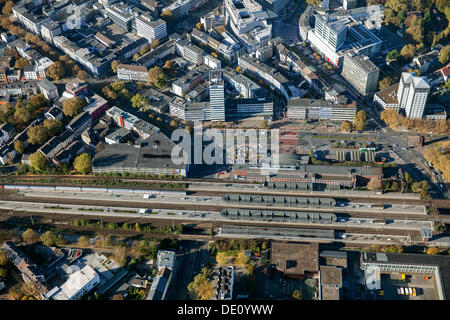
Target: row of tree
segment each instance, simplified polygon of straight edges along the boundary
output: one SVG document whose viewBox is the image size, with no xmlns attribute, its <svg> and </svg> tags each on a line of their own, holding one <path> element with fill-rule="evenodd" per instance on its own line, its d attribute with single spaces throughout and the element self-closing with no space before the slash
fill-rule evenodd
<svg viewBox="0 0 450 320">
<path fill-rule="evenodd" d="M 82 153 L 74 159 L 73 164 L 74 169 L 79 173 L 86 174 L 90 172 L 92 167 L 92 161 L 90 156 L 86 153 Z M 39 151 L 38 151 L 30 155 L 29 159 L 30 165 L 33 169 L 35 171 L 39 172 L 43 172 L 47 167 L 47 160 L 45 156 Z"/>
<path fill-rule="evenodd" d="M 450 126 L 450 120 L 446 120 L 414 119 L 404 117 L 397 112 L 393 109 L 386 109 L 381 112 L 381 118 L 390 128 L 397 129 L 401 127 L 420 133 L 428 133 L 443 134 L 448 133 Z"/>
</svg>

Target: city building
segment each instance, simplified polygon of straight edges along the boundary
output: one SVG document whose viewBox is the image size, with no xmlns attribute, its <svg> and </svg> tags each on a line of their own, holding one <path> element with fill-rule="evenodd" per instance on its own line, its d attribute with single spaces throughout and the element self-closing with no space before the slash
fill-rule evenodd
<svg viewBox="0 0 450 320">
<path fill-rule="evenodd" d="M 174 251 L 163 250 L 159 250 L 157 253 L 157 268 L 159 269 L 166 268 L 170 270 L 174 270 L 176 258 L 176 255 Z"/>
<path fill-rule="evenodd" d="M 329 188 L 343 189 L 350 188 L 357 186 L 364 186 L 373 178 L 383 179 L 383 172 L 382 168 L 365 166 L 359 167 L 326 165 L 316 165 L 302 164 L 301 157 L 299 156 L 280 154 L 280 165 L 259 164 L 255 165 L 243 164 L 234 164 L 231 175 L 234 179 L 239 180 L 267 182 L 297 182 L 304 185 L 312 183 L 318 188 L 322 190 Z M 269 178 L 266 172 L 272 172 Z"/>
<path fill-rule="evenodd" d="M 121 64 L 117 66 L 117 76 L 119 80 L 129 80 L 146 82 L 148 77 L 148 71 L 147 67 L 140 65 L 135 65 Z"/>
<path fill-rule="evenodd" d="M 271 120 L 273 116 L 273 99 L 267 98 L 261 97 L 263 98 L 243 99 L 236 99 L 236 110 L 227 110 L 227 118 L 237 118 L 258 117 L 262 117 L 265 119 Z"/>
<path fill-rule="evenodd" d="M 136 8 L 122 2 L 117 2 L 105 7 L 105 13 L 113 22 L 115 24 L 127 32 L 136 31 L 136 24 L 135 19 L 138 15 L 138 12 Z"/>
<path fill-rule="evenodd" d="M 183 97 L 193 89 L 199 84 L 208 79 L 209 73 L 210 68 L 204 65 L 201 65 L 193 69 L 183 76 L 172 82 L 172 92 L 178 96 Z"/>
<path fill-rule="evenodd" d="M 194 45 L 188 45 L 184 47 L 183 56 L 183 58 L 190 62 L 194 64 L 199 65 L 203 64 L 203 59 L 204 51 L 198 47 Z"/>
<path fill-rule="evenodd" d="M 432 71 L 439 67 L 439 57 L 440 53 L 437 49 L 432 51 L 418 56 L 413 58 L 413 63 L 419 67 L 420 74 L 424 74 L 428 72 Z"/>
<path fill-rule="evenodd" d="M 254 52 L 259 48 L 267 45 L 272 36 L 272 25 L 271 20 L 278 16 L 275 13 L 269 10 L 264 10 L 262 6 L 254 0 L 224 0 L 225 10 L 225 16 L 227 24 L 232 30 L 241 43 L 246 49 L 248 53 Z"/>
<path fill-rule="evenodd" d="M 37 83 L 39 88 L 41 92 L 45 97 L 47 99 L 51 101 L 54 101 L 58 99 L 59 98 L 59 94 L 56 85 L 49 81 L 44 79 L 45 80 L 42 80 Z"/>
<path fill-rule="evenodd" d="M 176 0 L 167 6 L 162 9 L 162 14 L 163 12 L 168 10 L 168 11 L 172 12 L 173 19 L 174 18 L 180 18 L 187 15 L 192 11 L 198 8 L 207 2 L 206 0 Z"/>
<path fill-rule="evenodd" d="M 146 14 L 142 14 L 136 18 L 136 23 L 137 35 L 146 38 L 150 43 L 155 40 L 159 40 L 167 36 L 167 29 L 166 22 L 160 19 L 156 20 L 152 20 L 150 16 Z"/>
<path fill-rule="evenodd" d="M 425 77 L 418 77 L 413 73 L 407 73 L 403 72 L 399 84 L 398 94 L 399 108 L 405 110 L 405 115 L 410 118 L 422 118 L 422 117 L 430 90 L 430 86 L 429 86 Z"/>
<path fill-rule="evenodd" d="M 288 105 L 287 116 L 289 119 L 308 120 L 308 121 L 313 120 L 334 121 L 339 122 L 348 121 L 353 122 L 357 109 L 356 102 L 348 104 L 340 104 L 330 100 L 320 100 L 301 98 L 296 99 L 292 99 L 288 101 Z"/>
<path fill-rule="evenodd" d="M 209 79 L 210 109 L 210 118 L 213 122 L 218 120 L 225 121 L 225 102 L 224 91 L 225 91 L 224 87 L 223 72 L 218 70 L 211 70 L 209 73 Z"/>
<path fill-rule="evenodd" d="M 276 13 L 279 13 L 282 9 L 286 7 L 286 6 L 289 2 L 289 0 L 259 0 L 259 1 L 263 6 L 272 11 Z"/>
<path fill-rule="evenodd" d="M 43 296 L 48 300 L 77 300 L 97 286 L 100 282 L 100 278 L 96 271 L 90 266 L 86 265 L 80 270 L 70 274 L 66 282 L 64 282 L 60 287 L 55 287 Z"/>
<path fill-rule="evenodd" d="M 342 288 L 342 268 L 335 266 L 325 266 L 321 265 L 319 272 L 319 300 L 341 300 L 343 295 Z"/>
<path fill-rule="evenodd" d="M 341 69 L 344 62 L 344 52 L 351 50 L 355 53 L 371 57 L 378 53 L 381 50 L 382 40 L 352 17 L 337 18 L 329 14 L 324 15 L 317 13 L 313 15 L 315 19 L 315 25 L 314 29 L 309 29 L 307 35 L 307 39 L 313 48 L 317 50 L 321 55 L 328 62 L 334 65 L 336 69 Z"/>
<path fill-rule="evenodd" d="M 16 133 L 13 125 L 9 123 L 5 123 L 1 125 L 0 126 L 0 146 L 4 145 L 5 144 L 14 137 L 15 133 Z"/>
<path fill-rule="evenodd" d="M 368 57 L 360 54 L 356 54 L 352 51 L 348 51 L 344 56 L 344 61 L 343 65 L 342 74 L 343 78 L 347 80 L 355 89 L 363 95 L 368 95 L 374 92 L 377 88 L 379 75 L 380 71 L 378 67 L 371 62 Z"/>
<path fill-rule="evenodd" d="M 223 69 L 223 74 L 224 78 L 233 88 L 239 92 L 242 98 L 249 99 L 256 98 L 260 98 L 265 96 L 265 92 L 260 86 L 250 79 L 228 66 Z"/>
<path fill-rule="evenodd" d="M 418 77 L 413 73 L 403 72 L 399 83 L 378 92 L 374 95 L 374 102 L 378 104 L 385 109 L 391 108 L 397 111 L 397 112 L 404 111 L 406 116 L 410 118 L 422 118 L 426 108 L 426 104 L 430 88 L 426 77 Z"/>
<path fill-rule="evenodd" d="M 19 271 L 22 278 L 26 283 L 30 283 L 34 285 L 34 286 L 43 297 L 49 290 L 43 271 L 19 248 L 11 241 L 5 241 L 0 248 L 5 253 L 9 260 L 11 264 L 15 266 Z"/>
<path fill-rule="evenodd" d="M 146 300 L 164 300 L 167 292 L 168 287 L 170 283 L 172 276 L 173 271 L 167 268 L 163 268 L 159 270 L 158 270 L 157 274 L 153 281 L 148 293 Z"/>
<path fill-rule="evenodd" d="M 234 267 L 232 266 L 226 266 L 224 267 L 220 267 L 218 271 L 218 276 L 216 292 L 216 300 L 232 300 L 233 296 L 234 276 Z"/>
<path fill-rule="evenodd" d="M 238 57 L 238 64 L 241 69 L 250 73 L 264 81 L 270 86 L 272 90 L 276 90 L 287 100 L 289 100 L 289 95 L 286 89 L 289 80 L 281 74 L 281 73 L 265 64 L 260 62 L 255 58 L 248 55 Z"/>
<path fill-rule="evenodd" d="M 434 105 L 430 104 L 429 106 L 428 104 L 424 111 L 423 116 L 424 119 L 437 120 L 443 120 L 447 119 L 447 115 L 446 108 L 442 105 Z"/>
<path fill-rule="evenodd" d="M 425 276 L 430 276 L 434 278 L 433 284 L 433 288 L 437 299 L 442 300 L 448 300 L 450 296 L 450 258 L 447 256 L 419 254 L 405 254 L 362 252 L 360 261 L 361 269 L 364 271 L 367 289 L 373 291 L 382 289 L 380 278 L 382 273 L 388 273 L 417 274 Z"/>
<path fill-rule="evenodd" d="M 130 136 L 131 132 L 131 131 L 125 128 L 119 128 L 105 137 L 105 143 L 110 144 L 122 143 L 126 142 L 127 138 Z"/>
<path fill-rule="evenodd" d="M 271 242 L 271 263 L 275 265 L 278 270 L 282 272 L 287 277 L 303 279 L 307 276 L 317 277 L 319 272 L 319 268 L 318 243 L 283 243 Z"/>
</svg>

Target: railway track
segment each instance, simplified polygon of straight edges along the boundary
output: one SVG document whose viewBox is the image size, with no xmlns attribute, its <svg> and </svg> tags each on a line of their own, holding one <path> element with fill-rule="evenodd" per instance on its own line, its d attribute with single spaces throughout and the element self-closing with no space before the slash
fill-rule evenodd
<svg viewBox="0 0 450 320">
<path fill-rule="evenodd" d="M 92 200 L 80 199 L 40 197 L 28 197 L 20 196 L 11 192 L 6 195 L 0 192 L 0 200 L 42 203 L 67 204 L 93 206 L 110 206 L 119 207 L 142 208 L 150 207 L 153 209 L 166 209 L 181 210 L 204 211 L 220 211 L 224 209 L 230 208 L 230 206 L 224 205 L 208 205 L 188 204 L 145 202 L 128 202 L 109 200 Z M 375 215 L 377 218 L 400 219 L 405 219 L 407 215 L 401 214 L 389 214 L 381 212 L 379 214 L 369 213 L 363 213 L 340 211 L 339 213 L 333 212 L 339 217 L 374 218 Z M 439 219 L 439 216 L 419 215 L 408 214 L 407 217 L 412 220 L 428 220 Z M 312 211 L 307 208 L 284 207 L 283 210 L 288 211 L 301 211 L 305 212 Z M 262 209 L 267 209 L 271 207 L 259 207 L 243 205 L 242 204 L 241 209 L 251 209 L 255 210 Z M 444 216 L 440 219 L 447 219 L 449 218 Z"/>
<path fill-rule="evenodd" d="M 208 196 L 215 196 L 223 194 L 253 194 L 280 195 L 284 196 L 288 194 L 294 196 L 331 197 L 337 199 L 343 199 L 350 200 L 354 202 L 386 203 L 395 204 L 422 205 L 428 205 L 438 209 L 450 209 L 450 200 L 440 199 L 425 200 L 413 199 L 406 199 L 386 198 L 382 199 L 371 197 L 365 197 L 349 195 L 327 195 L 313 194 L 306 192 L 278 191 L 268 190 L 261 190 L 257 191 L 249 190 L 245 190 L 239 191 L 235 190 L 197 191 L 186 188 L 186 192 L 191 195 Z M 55 181 L 62 180 L 70 180 L 74 181 L 78 180 L 91 181 L 89 180 L 117 181 L 125 183 L 134 182 L 139 182 L 143 184 L 134 187 L 145 189 L 155 189 L 154 184 L 175 183 L 183 183 L 187 185 L 200 182 L 211 182 L 219 184 L 223 184 L 230 183 L 230 181 L 224 181 L 208 179 L 190 179 L 176 180 L 154 179 L 130 178 L 105 177 L 101 176 L 67 175 L 49 175 L 45 176 L 33 175 L 28 176 L 0 176 L 0 184 L 5 184 L 12 183 L 10 179 L 17 177 L 19 184 L 23 184 L 30 183 L 34 185 L 49 185 L 49 182 L 35 182 L 39 180 Z M 119 188 L 124 186 L 117 185 L 99 184 L 98 187 L 102 187 Z M 234 184 L 251 184 L 250 182 L 237 180 L 231 182 Z M 72 186 L 76 186 L 75 182 Z M 144 186 L 148 183 L 148 187 Z M 64 185 L 71 186 L 66 184 L 60 184 Z"/>
<path fill-rule="evenodd" d="M 369 228 L 356 227 L 334 227 L 320 224 L 298 225 L 286 223 L 280 223 L 264 222 L 258 223 L 241 220 L 217 221 L 210 221 L 190 219 L 178 219 L 174 220 L 169 218 L 165 219 L 159 218 L 155 219 L 134 217 L 114 216 L 87 215 L 64 213 L 57 213 L 33 212 L 17 210 L 0 210 L 0 222 L 22 226 L 32 223 L 37 224 L 44 224 L 57 226 L 61 228 L 77 229 L 81 228 L 73 225 L 73 220 L 88 220 L 101 221 L 104 223 L 127 223 L 131 225 L 138 223 L 142 225 L 167 226 L 183 224 L 190 230 L 203 230 L 199 233 L 209 234 L 209 230 L 213 226 L 217 227 L 226 225 L 245 226 L 253 227 L 257 226 L 272 227 L 295 228 L 322 229 L 332 229 L 337 232 L 364 234 L 414 235 L 420 235 L 420 231 L 397 229 L 390 228 L 386 229 L 375 225 Z M 101 228 L 86 228 L 82 230 L 95 232 L 99 230 L 123 234 L 130 234 L 123 230 L 106 230 Z M 152 237 L 154 233 L 141 233 Z M 132 232 L 131 234 L 136 235 L 140 233 Z"/>
</svg>

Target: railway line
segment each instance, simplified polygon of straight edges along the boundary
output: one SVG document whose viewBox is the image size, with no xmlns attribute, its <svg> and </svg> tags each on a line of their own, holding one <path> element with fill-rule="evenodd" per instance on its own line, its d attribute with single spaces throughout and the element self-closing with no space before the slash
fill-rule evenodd
<svg viewBox="0 0 450 320">
<path fill-rule="evenodd" d="M 110 230 L 102 228 L 81 227 L 73 225 L 73 221 L 82 219 L 94 221 L 101 221 L 104 223 L 127 223 L 131 225 L 138 223 L 142 225 L 150 224 L 154 226 L 168 226 L 184 224 L 186 233 L 198 235 L 208 235 L 210 240 L 209 232 L 212 226 L 219 227 L 226 225 L 230 225 L 246 227 L 255 227 L 255 223 L 246 222 L 241 220 L 219 221 L 213 222 L 201 220 L 184 219 L 180 219 L 175 223 L 173 219 L 157 219 L 109 216 L 110 217 L 92 215 L 87 218 L 83 215 L 72 214 L 52 213 L 34 212 L 32 213 L 18 210 L 13 212 L 5 210 L 0 210 L 0 223 L 10 225 L 22 226 L 31 224 L 40 225 L 51 225 L 63 229 L 71 229 L 95 233 L 99 232 L 107 234 L 130 235 L 136 235 L 140 234 L 150 236 L 157 234 L 153 232 L 149 233 L 130 231 L 120 229 Z M 405 235 L 416 236 L 420 236 L 420 232 L 413 230 L 391 229 L 388 230 L 375 226 L 371 229 L 359 227 L 330 227 L 325 225 L 315 224 L 311 224 L 306 228 L 311 229 L 327 230 L 331 229 L 339 233 L 366 234 L 387 234 L 395 236 Z M 301 228 L 297 225 L 284 224 L 267 222 L 261 225 L 267 227 L 279 227 L 296 229 Z M 171 234 L 163 234 L 166 236 L 171 236 Z"/>
<path fill-rule="evenodd" d="M 39 180 L 54 181 L 75 181 L 79 180 L 90 181 L 116 181 L 124 183 L 134 182 L 143 184 L 137 187 L 146 189 L 146 185 L 170 183 L 182 183 L 188 185 L 202 183 L 212 183 L 220 185 L 230 184 L 253 185 L 261 185 L 261 183 L 253 183 L 246 181 L 232 180 L 234 181 L 225 181 L 209 179 L 188 179 L 178 180 L 156 179 L 129 178 L 97 176 L 73 175 L 48 175 L 44 176 L 36 175 L 29 175 L 25 176 L 0 176 L 0 184 L 4 184 L 11 183 L 11 179 L 17 178 L 22 185 L 26 181 L 38 185 L 49 185 L 49 183 L 39 183 Z M 413 199 L 399 199 L 393 196 L 386 196 L 381 199 L 376 197 L 368 197 L 349 195 L 336 195 L 331 196 L 334 198 L 341 199 L 350 199 L 353 201 L 367 201 L 375 203 L 381 203 L 387 200 L 391 203 L 400 204 L 406 202 L 409 204 L 427 204 L 437 208 L 450 208 L 450 200 L 440 199 L 425 200 Z M 295 196 L 312 196 L 312 192 L 292 191 L 275 191 L 268 189 L 255 191 L 253 190 L 245 190 L 248 194 L 284 195 L 289 194 Z M 244 190 L 240 191 L 232 190 L 217 190 L 213 191 L 203 190 L 200 191 L 190 190 L 187 187 L 186 192 L 195 195 L 195 194 L 207 196 L 230 193 L 242 193 Z M 119 188 L 122 186 L 112 186 L 106 185 L 104 187 Z M 99 188 L 104 185 L 98 185 Z"/>
<path fill-rule="evenodd" d="M 97 200 L 86 199 L 47 197 L 26 197 L 18 195 L 12 191 L 4 191 L 0 193 L 0 200 L 42 203 L 67 204 L 93 206 L 106 206 L 123 207 L 140 208 L 165 209 L 182 210 L 205 211 L 220 211 L 232 207 L 232 205 L 196 204 L 192 204 L 145 202 L 144 199 L 141 201 Z M 345 211 L 340 207 L 336 207 L 340 212 L 333 212 L 339 217 L 374 218 L 374 213 L 364 212 Z M 413 214 L 407 214 L 409 220 L 432 220 L 439 219 L 450 220 L 449 216 L 436 216 Z M 396 219 L 404 219 L 407 215 L 401 214 L 384 213 L 381 211 L 375 215 L 379 218 Z M 310 208 L 285 207 L 280 209 L 287 211 L 302 211 L 306 212 L 311 211 Z M 238 207 L 244 209 L 265 210 L 269 208 L 265 206 L 257 207 L 243 204 Z M 332 208 L 328 209 L 322 209 L 326 212 L 332 211 Z M 276 208 L 270 208 L 274 210 Z"/>
</svg>

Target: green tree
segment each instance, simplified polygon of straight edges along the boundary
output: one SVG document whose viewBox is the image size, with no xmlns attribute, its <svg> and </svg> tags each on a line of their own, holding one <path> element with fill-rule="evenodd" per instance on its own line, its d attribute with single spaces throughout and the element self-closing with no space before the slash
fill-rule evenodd
<svg viewBox="0 0 450 320">
<path fill-rule="evenodd" d="M 364 110 L 359 110 L 355 115 L 354 119 L 354 123 L 355 129 L 359 131 L 363 131 L 366 125 L 366 114 Z"/>
<path fill-rule="evenodd" d="M 119 81 L 112 82 L 110 86 L 112 90 L 118 93 L 124 89 L 125 89 L 125 86 L 123 82 Z"/>
<path fill-rule="evenodd" d="M 7 256 L 3 250 L 0 250 L 0 267 L 4 267 L 8 265 L 9 264 L 9 260 Z"/>
<path fill-rule="evenodd" d="M 416 51 L 416 47 L 412 44 L 407 44 L 402 48 L 400 53 L 402 57 L 406 59 L 410 59 L 414 57 Z"/>
<path fill-rule="evenodd" d="M 121 61 L 117 60 L 113 60 L 111 63 L 111 68 L 115 74 L 116 72 L 117 74 L 117 69 L 118 65 L 122 64 L 121 63 Z"/>
<path fill-rule="evenodd" d="M 26 107 L 21 105 L 22 104 L 17 103 L 15 108 L 14 115 L 14 120 L 18 123 L 24 124 L 29 122 L 32 118 L 32 113 L 30 109 Z"/>
<path fill-rule="evenodd" d="M 77 74 L 76 77 L 81 80 L 87 80 L 89 78 L 89 74 L 85 71 L 84 70 L 80 70 Z"/>
<path fill-rule="evenodd" d="M 73 165 L 75 170 L 80 173 L 86 174 L 91 171 L 92 163 L 91 157 L 90 155 L 86 153 L 82 153 L 74 159 Z"/>
<path fill-rule="evenodd" d="M 347 121 L 343 121 L 345 122 L 342 122 L 341 126 L 341 130 L 345 132 L 350 132 L 352 130 L 352 126 L 351 122 Z"/>
<path fill-rule="evenodd" d="M 63 127 L 61 121 L 56 119 L 45 119 L 43 123 L 44 128 L 45 128 L 50 136 L 55 136 L 61 133 Z"/>
<path fill-rule="evenodd" d="M 158 40 L 154 40 L 151 44 L 151 48 L 154 49 L 158 47 L 160 43 L 160 41 Z"/>
<path fill-rule="evenodd" d="M 156 66 L 152 68 L 151 68 L 148 73 L 148 83 L 157 87 L 158 88 L 160 88 L 166 85 L 167 81 L 167 77 L 164 73 L 160 67 Z"/>
<path fill-rule="evenodd" d="M 45 233 L 41 235 L 40 239 L 45 246 L 53 246 L 56 244 L 57 240 L 57 236 L 54 232 L 50 231 L 46 231 Z"/>
<path fill-rule="evenodd" d="M 170 122 L 170 126 L 173 128 L 178 128 L 178 124 L 175 120 L 171 120 Z"/>
<path fill-rule="evenodd" d="M 44 155 L 39 151 L 36 152 L 30 155 L 29 159 L 30 163 L 30 166 L 35 169 L 35 170 L 40 172 L 44 170 L 46 167 L 46 159 Z"/>
<path fill-rule="evenodd" d="M 140 48 L 139 53 L 141 56 L 147 53 L 148 51 L 149 53 L 150 47 L 146 44 L 145 44 Z"/>
<path fill-rule="evenodd" d="M 32 126 L 28 129 L 27 133 L 28 137 L 28 142 L 34 145 L 38 144 L 42 144 L 47 141 L 48 136 L 48 132 L 46 128 L 42 125 L 38 125 L 36 126 Z"/>
<path fill-rule="evenodd" d="M 164 69 L 170 69 L 173 67 L 173 63 L 172 60 L 168 59 L 169 60 L 166 60 L 164 65 Z"/>
<path fill-rule="evenodd" d="M 74 98 L 69 98 L 63 101 L 63 110 L 64 115 L 71 117 L 72 117 L 80 113 L 83 109 L 83 108 L 87 106 L 87 102 L 86 100 L 79 97 L 72 97 Z"/>
<path fill-rule="evenodd" d="M 16 60 L 15 63 L 14 67 L 17 69 L 22 69 L 22 71 L 25 66 L 29 66 L 30 65 L 30 61 L 28 59 L 24 58 L 20 58 Z"/>
<path fill-rule="evenodd" d="M 163 9 L 161 13 L 161 18 L 167 22 L 170 22 L 173 18 L 173 14 L 171 10 L 167 9 Z"/>
<path fill-rule="evenodd" d="M 435 247 L 429 247 L 426 252 L 427 255 L 439 255 L 440 251 L 439 248 Z"/>
<path fill-rule="evenodd" d="M 203 300 L 208 300 L 212 298 L 214 291 L 212 283 L 209 279 L 210 273 L 207 268 L 203 268 L 201 273 L 194 277 L 194 281 L 188 284 L 188 290 L 196 299 Z"/>
<path fill-rule="evenodd" d="M 65 75 L 65 71 L 64 67 L 60 61 L 54 63 L 47 69 L 46 73 L 49 77 L 55 80 L 59 80 L 60 79 Z"/>
<path fill-rule="evenodd" d="M 14 5 L 14 2 L 12 1 L 5 1 L 7 2 L 3 5 L 2 12 L 5 15 L 10 15 L 12 13 L 12 9 Z"/>
<path fill-rule="evenodd" d="M 301 291 L 299 290 L 294 290 L 292 296 L 292 298 L 297 300 L 301 300 L 303 296 Z"/>
<path fill-rule="evenodd" d="M 19 140 L 15 140 L 14 143 L 14 148 L 18 153 L 23 154 L 24 152 L 25 146 L 23 141 Z"/>
<path fill-rule="evenodd" d="M 440 63 L 445 64 L 447 64 L 450 60 L 450 45 L 447 45 L 441 49 L 439 59 Z"/>
<path fill-rule="evenodd" d="M 89 247 L 90 245 L 90 240 L 89 238 L 85 236 L 82 236 L 78 238 L 78 242 L 77 242 L 79 246 L 84 247 Z"/>
<path fill-rule="evenodd" d="M 30 244 L 37 242 L 39 239 L 37 232 L 30 228 L 29 228 L 23 232 L 22 235 L 22 239 L 25 243 Z"/>
<path fill-rule="evenodd" d="M 397 60 L 400 56 L 400 55 L 397 49 L 395 49 L 391 51 L 386 55 L 386 62 L 390 63 L 391 62 Z"/>
<path fill-rule="evenodd" d="M 389 77 L 386 77 L 379 81 L 378 86 L 380 91 L 385 89 L 393 85 L 394 83 L 393 79 Z"/>
</svg>

